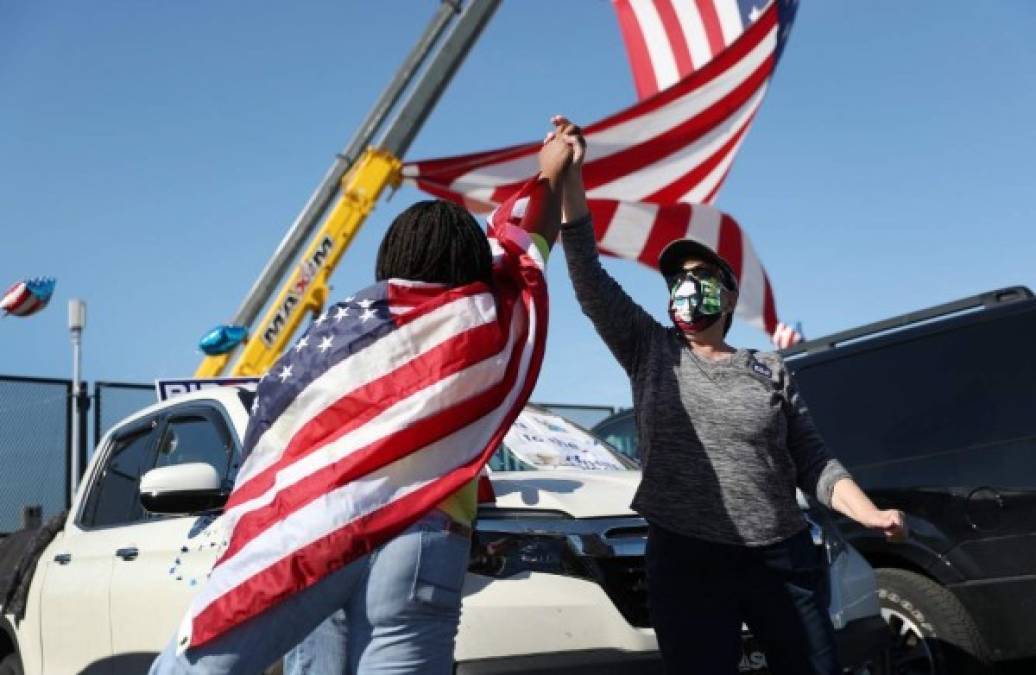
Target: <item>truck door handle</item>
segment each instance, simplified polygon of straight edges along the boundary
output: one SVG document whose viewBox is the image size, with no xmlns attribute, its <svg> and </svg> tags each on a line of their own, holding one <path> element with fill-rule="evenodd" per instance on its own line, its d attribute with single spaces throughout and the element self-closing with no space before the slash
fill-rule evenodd
<svg viewBox="0 0 1036 675">
<path fill-rule="evenodd" d="M 72 560 L 72 555 L 69 553 L 61 553 L 55 555 L 53 559 L 56 562 L 61 565 L 69 564 Z"/>
<path fill-rule="evenodd" d="M 116 555 L 124 560 L 129 561 L 135 560 L 139 556 L 139 551 L 137 547 L 124 547 L 126 548 L 121 548 L 116 551 Z"/>
</svg>

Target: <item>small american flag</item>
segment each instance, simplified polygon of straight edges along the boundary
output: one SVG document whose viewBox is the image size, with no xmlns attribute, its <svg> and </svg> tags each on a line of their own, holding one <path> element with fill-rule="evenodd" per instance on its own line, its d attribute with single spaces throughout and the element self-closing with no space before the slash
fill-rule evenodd
<svg viewBox="0 0 1036 675">
<path fill-rule="evenodd" d="M 666 89 L 585 128 L 587 151 L 583 172 L 600 251 L 654 266 L 660 249 L 673 238 L 694 238 L 718 250 L 738 272 L 741 284 L 737 315 L 772 335 L 779 323 L 771 283 L 747 236 L 733 218 L 711 206 L 761 105 L 794 16 L 796 0 L 742 1 L 725 5 L 719 0 L 659 0 L 646 3 L 657 16 L 668 5 L 682 13 L 692 4 L 704 14 L 704 6 L 711 3 L 728 15 L 736 9 L 741 22 L 734 32 L 732 20 L 706 63 L 692 62 L 690 71 L 676 69 L 681 78 Z M 538 142 L 503 149 L 410 163 L 404 166 L 404 175 L 421 190 L 468 205 L 471 210 L 487 210 L 509 198 L 537 168 Z M 627 23 L 636 20 L 639 31 L 655 40 L 666 40 L 659 49 L 677 50 L 668 33 L 648 30 L 648 11 L 631 11 L 645 4 L 639 0 L 616 3 L 624 33 L 629 34 Z M 697 33 L 688 29 L 685 38 L 695 41 Z M 633 13 L 623 16 L 623 7 Z"/>
<path fill-rule="evenodd" d="M 804 337 L 801 331 L 801 325 L 792 326 L 784 323 L 779 323 L 776 328 L 771 337 L 771 341 L 776 349 L 787 349 L 803 341 Z"/>
<path fill-rule="evenodd" d="M 456 288 L 394 279 L 373 286 L 329 308 L 259 382 L 252 416 L 244 440 L 246 458 L 224 513 L 214 526 L 222 529 L 227 545 L 189 610 L 177 639 L 181 649 L 207 642 L 380 546 L 477 476 L 525 404 L 540 372 L 549 315 L 543 258 L 527 233 L 540 216 L 541 183 L 530 182 L 490 216 L 490 244 L 494 254 L 493 286 L 480 282 Z"/>
</svg>

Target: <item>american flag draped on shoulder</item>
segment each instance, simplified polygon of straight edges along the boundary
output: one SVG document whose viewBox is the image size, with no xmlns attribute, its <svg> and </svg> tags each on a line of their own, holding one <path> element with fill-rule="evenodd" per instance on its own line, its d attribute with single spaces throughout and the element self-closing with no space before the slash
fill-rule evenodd
<svg viewBox="0 0 1036 675">
<path fill-rule="evenodd" d="M 247 455 L 223 515 L 215 524 L 226 534 L 227 546 L 189 610 L 177 642 L 183 648 L 203 644 L 360 557 L 397 534 L 477 476 L 529 398 L 541 367 L 548 319 L 548 300 L 542 256 L 525 230 L 540 214 L 541 183 L 530 182 L 491 215 L 489 236 L 494 255 L 493 287 L 480 282 L 453 288 L 394 279 L 373 286 L 329 308 L 261 380 L 244 442 Z"/>
<path fill-rule="evenodd" d="M 678 75 L 673 85 L 637 103 L 623 111 L 585 127 L 587 157 L 583 171 L 601 252 L 655 266 L 660 248 L 676 237 L 692 237 L 714 247 L 732 263 L 741 280 L 738 316 L 773 335 L 779 325 L 771 283 L 746 234 L 733 218 L 711 207 L 760 106 L 795 14 L 795 0 L 756 2 L 728 0 L 614 0 L 635 70 L 650 67 L 656 87 L 667 83 L 665 73 Z M 473 210 L 486 210 L 503 201 L 536 171 L 537 142 L 498 150 L 411 163 L 404 167 L 404 176 L 428 193 L 463 203 Z M 683 69 L 650 60 L 638 64 L 629 35 L 640 34 L 640 44 L 650 44 L 654 52 L 686 52 L 697 36 L 706 36 L 710 53 L 690 61 L 680 59 Z M 722 9 L 722 40 L 708 39 L 718 29 L 710 20 L 693 30 L 689 22 L 683 31 L 655 30 L 664 15 L 670 29 L 672 17 L 715 17 Z"/>
</svg>

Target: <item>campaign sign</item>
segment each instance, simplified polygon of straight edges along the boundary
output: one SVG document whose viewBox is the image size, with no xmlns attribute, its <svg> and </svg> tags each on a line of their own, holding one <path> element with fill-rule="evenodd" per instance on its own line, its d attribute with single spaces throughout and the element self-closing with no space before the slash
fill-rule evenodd
<svg viewBox="0 0 1036 675">
<path fill-rule="evenodd" d="M 598 439 L 560 416 L 527 407 L 519 416 L 505 438 L 504 443 L 511 452 L 522 461 L 538 469 L 553 468 L 575 468 L 587 470 L 622 470 L 626 468 L 612 455 Z"/>
<path fill-rule="evenodd" d="M 212 387 L 248 385 L 253 385 L 259 382 L 259 377 L 231 377 L 229 378 L 200 378 L 178 379 L 159 379 L 155 381 L 156 394 L 159 401 L 164 401 L 181 395 L 198 391 Z"/>
</svg>

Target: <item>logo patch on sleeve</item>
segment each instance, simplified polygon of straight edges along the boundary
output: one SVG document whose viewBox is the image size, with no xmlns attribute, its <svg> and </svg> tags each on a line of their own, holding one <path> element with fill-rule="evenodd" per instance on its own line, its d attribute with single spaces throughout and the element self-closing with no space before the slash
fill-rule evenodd
<svg viewBox="0 0 1036 675">
<path fill-rule="evenodd" d="M 772 378 L 772 372 L 770 368 L 763 364 L 754 360 L 750 362 L 750 367 L 754 372 L 767 378 Z"/>
</svg>

